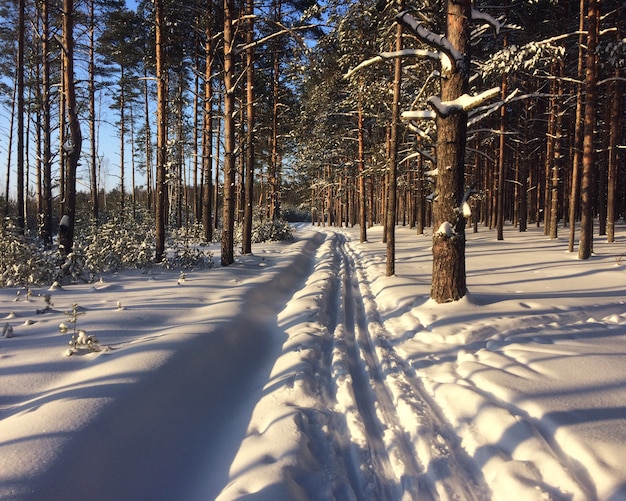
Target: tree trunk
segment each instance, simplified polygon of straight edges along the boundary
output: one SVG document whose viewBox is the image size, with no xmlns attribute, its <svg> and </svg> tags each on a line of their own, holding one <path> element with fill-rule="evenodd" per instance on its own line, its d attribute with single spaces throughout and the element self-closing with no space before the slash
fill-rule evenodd
<svg viewBox="0 0 626 501">
<path fill-rule="evenodd" d="M 359 98 L 358 117 L 358 170 L 359 210 L 359 223 L 360 243 L 367 241 L 367 200 L 365 176 L 364 141 L 363 113 L 362 106 L 362 97 Z"/>
<path fill-rule="evenodd" d="M 431 298 L 440 303 L 459 300 L 466 295 L 465 254 L 465 220 L 460 209 L 464 191 L 464 168 L 467 122 L 467 114 L 463 112 L 445 118 L 437 117 L 437 192 L 434 213 L 436 231 L 433 236 L 433 268 Z M 447 0 L 447 38 L 460 53 L 465 55 L 465 63 L 464 67 L 454 69 L 448 78 L 443 78 L 441 84 L 441 100 L 452 101 L 467 92 L 468 84 L 470 19 L 471 15 L 471 0 Z"/>
<path fill-rule="evenodd" d="M 164 7 L 161 0 L 154 0 L 154 4 L 156 24 L 155 29 L 157 97 L 157 143 L 156 176 L 155 222 L 156 230 L 156 254 L 155 259 L 158 264 L 165 258 L 165 234 L 167 207 L 167 186 L 166 182 L 167 142 L 167 90 L 165 52 L 165 30 Z"/>
<path fill-rule="evenodd" d="M 125 140 L 126 120 L 125 109 L 126 105 L 125 96 L 125 78 L 124 67 L 120 65 L 120 94 L 119 98 L 120 108 L 120 130 L 119 128 L 120 139 L 120 214 L 119 214 L 122 219 L 124 218 L 125 206 Z"/>
<path fill-rule="evenodd" d="M 243 254 L 250 254 L 252 251 L 252 233 L 253 211 L 254 183 L 255 151 L 255 115 L 254 102 L 255 98 L 254 85 L 254 48 L 253 44 L 254 38 L 254 0 L 247 0 L 246 5 L 246 12 L 248 19 L 246 35 L 246 42 L 248 46 L 246 50 L 246 118 L 247 122 L 246 149 L 246 161 L 244 210 L 242 248 Z"/>
<path fill-rule="evenodd" d="M 278 127 L 280 107 L 279 82 L 280 62 L 278 53 L 275 50 L 272 55 L 273 60 L 272 67 L 272 124 L 270 142 L 271 142 L 270 157 L 270 163 L 268 176 L 269 192 L 268 200 L 269 204 L 269 218 L 273 220 L 280 218 L 280 190 L 279 186 L 280 172 L 278 145 Z M 276 9 L 275 19 L 279 20 L 280 7 L 278 6 Z"/>
<path fill-rule="evenodd" d="M 149 87 L 147 75 L 147 69 L 144 64 L 144 82 L 143 91 L 144 97 L 145 145 L 144 143 L 145 151 L 146 185 L 147 208 L 150 212 L 153 202 L 152 198 L 153 194 L 152 158 L 152 145 L 150 120 L 149 93 Z"/>
<path fill-rule="evenodd" d="M 608 180 L 607 205 L 607 242 L 612 243 L 615 241 L 615 224 L 618 212 L 616 207 L 617 203 L 618 165 L 618 147 L 620 140 L 620 134 L 623 118 L 621 113 L 623 98 L 623 86 L 621 80 L 621 72 L 620 68 L 615 68 L 614 73 L 615 80 L 611 84 L 612 99 L 609 99 L 610 107 L 609 134 Z M 625 8 L 621 6 L 617 16 L 618 27 L 616 37 L 618 41 L 622 38 L 622 27 L 621 25 Z"/>
<path fill-rule="evenodd" d="M 561 182 L 560 178 L 562 157 L 561 151 L 562 143 L 562 131 L 563 123 L 561 105 L 563 98 L 563 86 L 560 79 L 556 81 L 557 90 L 557 97 L 555 101 L 554 114 L 556 115 L 554 132 L 555 134 L 554 141 L 552 167 L 551 193 L 550 224 L 550 238 L 555 240 L 558 236 L 559 196 Z M 559 61 L 560 77 L 564 78 L 564 61 Z"/>
<path fill-rule="evenodd" d="M 18 38 L 17 71 L 17 226 L 20 232 L 24 234 L 25 228 L 25 210 L 24 161 L 24 144 L 25 136 L 24 125 L 25 105 L 24 96 L 25 92 L 24 73 L 25 33 L 25 0 L 19 0 L 18 5 Z"/>
<path fill-rule="evenodd" d="M 581 231 L 578 256 L 581 259 L 587 259 L 591 256 L 593 244 L 593 187 L 595 170 L 594 161 L 594 133 L 597 96 L 597 58 L 596 49 L 598 40 L 599 20 L 599 0 L 589 0 L 588 11 L 588 30 L 586 63 L 585 94 L 583 152 L 581 195 Z"/>
<path fill-rule="evenodd" d="M 95 0 L 90 0 L 89 5 L 89 78 L 88 84 L 89 106 L 89 117 L 88 121 L 90 136 L 90 181 L 92 212 L 92 216 L 95 224 L 98 224 L 99 216 L 99 206 L 97 164 L 96 120 L 95 85 L 95 25 L 96 21 L 95 16 Z M 44 50 L 44 55 L 48 52 Z"/>
<path fill-rule="evenodd" d="M 235 105 L 234 80 L 233 76 L 234 68 L 234 35 L 232 27 L 234 11 L 234 5 L 233 0 L 224 0 L 224 69 L 223 73 L 224 83 L 224 189 L 223 222 L 221 250 L 221 266 L 228 266 L 234 262 L 234 224 L 236 191 L 235 186 L 235 121 L 234 117 Z"/>
<path fill-rule="evenodd" d="M 402 62 L 401 58 L 395 58 L 394 63 L 393 97 L 392 110 L 392 121 L 390 131 L 388 165 L 388 180 L 387 187 L 388 193 L 386 211 L 386 225 L 385 229 L 386 251 L 386 276 L 391 276 L 395 274 L 395 230 L 397 207 L 397 181 L 398 159 L 398 138 L 400 107 L 402 72 Z M 400 51 L 403 45 L 402 40 L 402 25 L 398 22 L 396 33 L 395 50 Z M 402 2 L 400 8 L 402 11 Z"/>
<path fill-rule="evenodd" d="M 548 116 L 546 151 L 544 183 L 545 187 L 544 192 L 544 202 L 543 206 L 544 210 L 544 235 L 548 236 L 551 234 L 552 212 L 552 191 L 551 189 L 555 156 L 556 120 L 558 113 L 558 108 L 556 95 L 557 91 L 557 82 L 555 78 L 550 85 L 550 98 L 547 112 Z M 557 61 L 552 63 L 551 74 L 555 74 Z"/>
<path fill-rule="evenodd" d="M 577 83 L 574 135 L 573 153 L 571 179 L 571 186 L 568 213 L 568 217 L 570 226 L 569 230 L 568 251 L 573 253 L 575 242 L 576 216 L 579 201 L 581 156 L 583 141 L 583 125 L 582 121 L 583 109 L 583 83 Z M 582 82 L 583 78 L 584 64 L 584 53 L 585 37 L 584 33 L 585 5 L 585 0 L 580 0 L 579 11 L 579 21 L 578 60 L 577 71 L 578 81 Z"/>
<path fill-rule="evenodd" d="M 504 240 L 504 214 L 505 162 L 505 143 L 506 121 L 506 106 L 500 107 L 500 126 L 499 145 L 498 168 L 497 193 L 496 214 L 497 241 Z M 506 97 L 507 91 L 507 77 L 506 73 L 502 75 L 502 83 L 501 94 L 503 101 Z M 505 34 L 503 46 L 507 47 L 507 39 Z"/>
<path fill-rule="evenodd" d="M 66 109 L 68 118 L 69 136 L 63 144 L 62 148 L 66 159 L 67 172 L 65 182 L 65 210 L 61 222 L 59 232 L 59 247 L 62 255 L 66 255 L 72 252 L 74 237 L 74 228 L 76 216 L 76 173 L 82 145 L 82 138 L 77 111 L 77 105 L 74 78 L 74 49 L 73 26 L 74 19 L 73 0 L 64 0 L 63 7 L 64 79 L 65 87 Z"/>
<path fill-rule="evenodd" d="M 202 147 L 203 170 L 205 185 L 203 189 L 202 212 L 202 217 L 205 241 L 211 242 L 213 238 L 213 226 L 212 222 L 213 208 L 213 191 L 212 168 L 213 154 L 212 150 L 213 146 L 213 134 L 212 125 L 213 120 L 212 107 L 213 91 L 212 78 L 213 56 L 212 31 L 213 25 L 212 14 L 212 1 L 207 7 L 205 26 L 205 64 L 204 87 L 204 105 Z"/>
</svg>

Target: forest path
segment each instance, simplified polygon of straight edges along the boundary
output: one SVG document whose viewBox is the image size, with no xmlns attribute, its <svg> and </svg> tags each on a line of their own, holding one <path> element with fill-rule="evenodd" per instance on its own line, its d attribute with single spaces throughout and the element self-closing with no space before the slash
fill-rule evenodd
<svg viewBox="0 0 626 501">
<path fill-rule="evenodd" d="M 357 253 L 352 251 L 348 238 L 340 232 L 329 233 L 331 238 L 338 283 L 335 288 L 337 312 L 328 327 L 333 333 L 332 379 L 335 383 L 334 402 L 339 414 L 346 415 L 352 448 L 359 453 L 350 456 L 359 465 L 348 465 L 346 469 L 361 472 L 360 484 L 353 487 L 358 498 L 387 500 L 412 499 L 445 499 L 472 500 L 485 491 L 484 486 L 477 485 L 476 473 L 460 448 L 458 438 L 424 391 L 412 368 L 396 353 L 387 339 L 374 298 Z"/>
</svg>

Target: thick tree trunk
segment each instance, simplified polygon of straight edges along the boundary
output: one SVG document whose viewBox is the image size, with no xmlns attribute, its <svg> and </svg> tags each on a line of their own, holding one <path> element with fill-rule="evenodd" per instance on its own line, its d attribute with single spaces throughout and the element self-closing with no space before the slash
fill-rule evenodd
<svg viewBox="0 0 626 501">
<path fill-rule="evenodd" d="M 234 44 L 234 35 L 232 27 L 234 6 L 233 0 L 224 0 L 224 69 L 223 73 L 224 83 L 224 194 L 222 240 L 221 245 L 221 266 L 228 266 L 234 262 L 234 225 L 236 192 L 235 187 L 235 121 L 234 117 L 235 105 L 234 82 L 233 74 L 234 70 L 233 52 Z"/>
<path fill-rule="evenodd" d="M 466 295 L 465 252 L 465 220 L 460 209 L 464 191 L 464 168 L 467 122 L 467 114 L 463 112 L 445 118 L 437 117 L 437 191 L 434 212 L 435 232 L 433 236 L 433 266 L 431 298 L 440 303 L 459 300 Z M 471 0 L 447 1 L 447 38 L 460 53 L 465 55 L 465 66 L 452 71 L 448 78 L 443 78 L 441 85 L 441 101 L 452 101 L 468 91 L 469 41 L 471 10 Z"/>
<path fill-rule="evenodd" d="M 398 136 L 399 124 L 402 71 L 402 63 L 401 58 L 395 58 L 394 65 L 393 96 L 392 111 L 392 121 L 390 131 L 389 146 L 387 196 L 385 235 L 386 247 L 386 276 L 391 276 L 395 274 L 395 231 L 397 207 L 397 180 L 398 158 L 398 146 L 399 140 Z M 395 50 L 399 52 L 402 48 L 402 27 L 399 22 L 397 26 L 396 37 Z"/>
<path fill-rule="evenodd" d="M 596 49 L 598 40 L 599 18 L 599 0 L 589 0 L 588 13 L 588 27 L 585 88 L 584 128 L 583 145 L 583 167 L 581 189 L 581 227 L 578 257 L 582 259 L 587 259 L 591 256 L 593 244 L 593 212 L 594 208 L 593 197 L 593 185 L 595 176 L 594 153 L 594 135 L 597 94 L 597 58 Z"/>
<path fill-rule="evenodd" d="M 62 255 L 66 255 L 72 252 L 74 237 L 74 228 L 76 216 L 76 173 L 82 145 L 82 138 L 77 111 L 77 105 L 74 78 L 74 50 L 73 27 L 74 15 L 73 0 L 64 0 L 63 7 L 64 74 L 66 109 L 68 117 L 69 136 L 65 141 L 62 146 L 66 161 L 67 169 L 65 183 L 65 209 L 61 221 L 59 233 L 59 247 Z"/>
<path fill-rule="evenodd" d="M 155 212 L 156 240 L 156 254 L 155 259 L 157 263 L 162 261 L 165 257 L 165 236 L 167 205 L 166 165 L 167 159 L 167 88 L 165 60 L 165 29 L 164 8 L 161 0 L 154 0 L 154 4 L 156 23 L 155 29 L 156 57 L 157 103 L 157 145 L 156 168 L 156 189 Z"/>
</svg>

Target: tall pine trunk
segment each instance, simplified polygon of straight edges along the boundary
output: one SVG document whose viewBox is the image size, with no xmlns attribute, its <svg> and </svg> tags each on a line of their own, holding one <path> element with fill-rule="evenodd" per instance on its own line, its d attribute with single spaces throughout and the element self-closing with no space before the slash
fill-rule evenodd
<svg viewBox="0 0 626 501">
<path fill-rule="evenodd" d="M 155 213 L 156 239 L 156 254 L 155 259 L 157 263 L 164 259 L 165 245 L 165 233 L 167 206 L 166 166 L 167 158 L 167 88 L 165 60 L 165 30 L 164 7 L 161 0 L 154 0 L 154 4 L 156 23 L 155 29 L 156 59 L 157 101 L 157 144 L 156 167 L 156 190 Z"/>
<path fill-rule="evenodd" d="M 236 171 L 235 158 L 235 97 L 233 72 L 234 74 L 234 47 L 233 18 L 234 4 L 233 0 L 224 0 L 224 41 L 223 45 L 224 63 L 223 77 L 224 81 L 224 185 L 223 220 L 221 251 L 221 266 L 228 266 L 234 262 L 234 227 L 236 191 L 235 186 L 235 175 Z"/>
<path fill-rule="evenodd" d="M 570 198 L 568 212 L 569 227 L 568 251 L 573 253 L 575 244 L 576 215 L 579 204 L 580 180 L 582 146 L 583 142 L 583 125 L 582 121 L 583 109 L 583 83 L 577 83 L 574 134 L 573 155 L 572 164 Z M 584 60 L 584 17 L 585 0 L 580 0 L 579 9 L 579 28 L 577 73 L 579 82 L 583 80 Z"/>
<path fill-rule="evenodd" d="M 208 3 L 205 22 L 205 64 L 204 87 L 204 104 L 203 123 L 202 146 L 202 165 L 204 181 L 202 204 L 202 217 L 204 236 L 207 242 L 211 242 L 213 237 L 213 226 L 212 222 L 213 210 L 213 176 L 212 172 L 213 154 L 212 150 L 213 146 L 213 132 L 212 128 L 213 116 L 212 110 L 213 106 L 212 102 L 213 98 L 212 72 L 213 64 L 213 50 L 212 37 L 213 21 L 212 2 Z"/>
<path fill-rule="evenodd" d="M 597 58 L 596 49 L 598 41 L 599 19 L 599 0 L 589 0 L 588 13 L 588 28 L 586 65 L 585 92 L 586 97 L 584 111 L 583 162 L 581 189 L 581 227 L 578 257 L 582 259 L 588 259 L 591 255 L 593 248 L 593 221 L 594 213 L 593 186 L 595 179 L 594 131 L 596 120 L 595 120 L 597 97 Z"/>
<path fill-rule="evenodd" d="M 445 117 L 437 117 L 437 173 L 436 202 L 433 208 L 435 231 L 433 238 L 433 267 L 431 293 L 431 298 L 438 303 L 460 300 L 466 293 L 465 254 L 465 220 L 460 209 L 464 192 L 464 166 L 467 124 L 467 112 L 463 112 Z M 447 0 L 447 38 L 455 49 L 465 56 L 465 64 L 453 69 L 448 78 L 443 78 L 441 84 L 441 101 L 452 101 L 467 92 L 468 84 L 470 19 L 471 15 L 471 0 Z"/>
<path fill-rule="evenodd" d="M 74 237 L 74 230 L 76 215 L 76 173 L 82 145 L 82 136 L 78 118 L 74 76 L 74 37 L 73 33 L 74 17 L 73 0 L 63 0 L 63 20 L 64 88 L 69 135 L 65 140 L 62 146 L 63 153 L 66 159 L 65 196 L 64 212 L 61 221 L 59 233 L 59 245 L 62 256 L 72 252 Z"/>
<path fill-rule="evenodd" d="M 402 63 L 401 58 L 396 58 L 394 62 L 393 96 L 392 111 L 392 121 L 390 131 L 389 143 L 387 197 L 387 203 L 385 217 L 386 221 L 385 230 L 386 254 L 386 276 L 391 276 L 395 274 L 395 230 L 397 206 L 397 180 L 398 158 L 398 138 L 400 107 L 400 100 L 402 73 Z M 399 52 L 402 48 L 402 26 L 398 22 L 396 34 L 395 50 Z M 400 8 L 402 11 L 402 1 Z"/>
<path fill-rule="evenodd" d="M 247 24 L 246 39 L 247 46 L 246 51 L 246 118 L 247 122 L 246 149 L 246 165 L 244 193 L 244 211 L 242 245 L 242 252 L 249 255 L 252 251 L 252 232 L 253 210 L 254 182 L 255 152 L 255 136 L 254 132 L 255 124 L 255 117 L 254 102 L 255 98 L 254 85 L 254 20 L 253 16 L 254 12 L 254 0 L 247 0 L 246 5 Z"/>
</svg>

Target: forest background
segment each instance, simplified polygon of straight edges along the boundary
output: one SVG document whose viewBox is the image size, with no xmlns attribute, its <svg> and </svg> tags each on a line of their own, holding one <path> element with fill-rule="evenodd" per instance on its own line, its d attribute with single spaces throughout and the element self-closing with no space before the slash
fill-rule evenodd
<svg viewBox="0 0 626 501">
<path fill-rule="evenodd" d="M 411 225 L 419 234 L 434 223 L 433 207 L 442 201 L 436 190 L 437 107 L 431 97 L 439 95 L 444 78 L 440 59 L 431 57 L 433 46 L 395 21 L 403 10 L 430 33 L 446 33 L 446 2 L 345 2 L 200 0 L 182 3 L 165 0 L 129 4 L 115 0 L 4 0 L 0 8 L 1 145 L 5 179 L 1 201 L 4 217 L 2 284 L 24 284 L 95 273 L 126 265 L 143 266 L 166 258 L 166 236 L 185 236 L 185 247 L 176 251 L 198 264 L 207 257 L 190 253 L 188 242 L 222 240 L 222 265 L 231 264 L 235 239 L 247 254 L 254 240 L 289 236 L 282 220 L 309 218 L 320 224 L 360 225 L 362 242 L 373 223 Z M 469 47 L 472 65 L 468 80 L 471 95 L 495 88 L 499 93 L 469 112 L 463 177 L 467 222 L 476 231 L 480 225 L 495 229 L 500 240 L 505 221 L 524 231 L 529 224 L 543 225 L 547 238 L 557 238 L 560 228 L 568 228 L 571 252 L 576 249 L 576 222 L 580 221 L 581 246 L 591 247 L 593 233 L 614 239 L 615 222 L 626 213 L 625 129 L 623 88 L 626 51 L 623 1 L 516 1 L 474 2 Z M 66 215 L 71 221 L 72 237 L 58 256 L 52 242 Z M 61 263 L 53 273 L 42 255 Z M 14 265 L 27 254 L 32 259 L 23 266 Z"/>
</svg>

